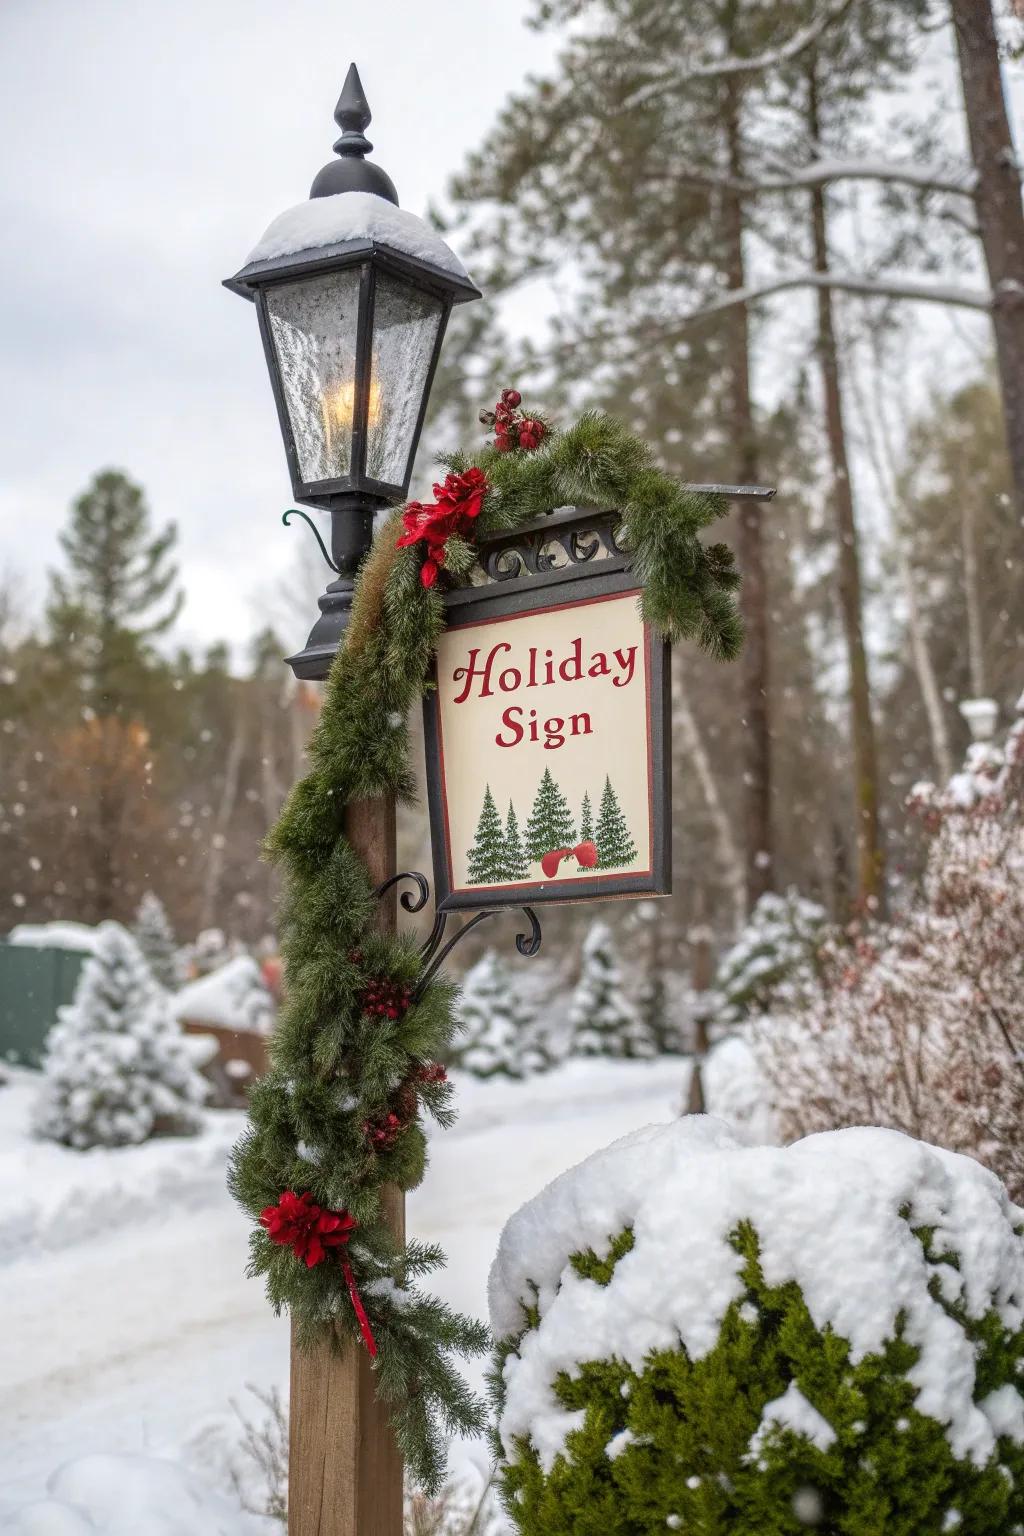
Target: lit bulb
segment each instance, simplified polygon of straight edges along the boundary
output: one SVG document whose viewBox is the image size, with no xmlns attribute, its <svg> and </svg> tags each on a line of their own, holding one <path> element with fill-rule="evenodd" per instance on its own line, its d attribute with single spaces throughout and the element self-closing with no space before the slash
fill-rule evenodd
<svg viewBox="0 0 1024 1536">
<path fill-rule="evenodd" d="M 355 410 L 355 381 L 346 381 L 325 391 L 321 397 L 321 411 L 324 428 L 327 453 L 332 455 L 335 430 L 351 432 Z M 367 418 L 369 427 L 377 426 L 381 413 L 382 394 L 378 378 L 374 373 L 370 381 Z"/>
</svg>

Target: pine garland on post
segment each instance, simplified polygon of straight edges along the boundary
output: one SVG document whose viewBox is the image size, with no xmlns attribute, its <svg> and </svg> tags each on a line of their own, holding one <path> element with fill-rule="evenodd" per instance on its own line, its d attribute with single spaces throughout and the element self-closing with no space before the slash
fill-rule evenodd
<svg viewBox="0 0 1024 1536">
<path fill-rule="evenodd" d="M 529 866 L 520 833 L 514 807 L 510 800 L 505 827 L 504 842 L 504 878 L 509 881 L 526 880 L 529 875 Z"/>
<path fill-rule="evenodd" d="M 489 885 L 501 883 L 506 877 L 506 843 L 501 821 L 488 783 L 486 789 L 473 845 L 468 854 L 468 884 Z"/>
<path fill-rule="evenodd" d="M 350 621 L 328 682 L 309 752 L 310 771 L 294 788 L 266 847 L 285 877 L 280 927 L 287 986 L 272 1046 L 272 1069 L 252 1090 L 249 1128 L 232 1156 L 231 1190 L 252 1219 L 251 1272 L 265 1276 L 271 1304 L 291 1310 L 297 1343 L 371 1348 L 378 1399 L 386 1404 L 411 1477 L 430 1490 L 442 1480 L 446 1434 L 480 1432 L 485 1409 L 457 1374 L 450 1356 L 485 1351 L 488 1332 L 421 1290 L 416 1282 L 444 1261 L 439 1248 L 394 1239 L 386 1219 L 384 1190 L 418 1185 L 427 1161 L 421 1115 L 452 1123 L 451 1091 L 442 1068 L 455 1026 L 452 985 L 438 978 L 419 990 L 422 963 L 413 940 L 375 932 L 376 897 L 367 867 L 345 834 L 346 807 L 383 796 L 413 799 L 416 785 L 408 763 L 407 713 L 422 694 L 446 615 L 439 586 L 469 580 L 476 538 L 512 530 L 566 503 L 619 507 L 645 619 L 670 639 L 690 638 L 722 660 L 737 655 L 743 635 L 734 597 L 738 579 L 728 547 L 702 544 L 698 535 L 727 510 L 723 498 L 691 494 L 654 466 L 652 452 L 616 420 L 591 412 L 560 433 L 532 412 L 515 438 L 448 458 L 442 505 L 396 510 L 382 525 L 360 572 Z M 548 773 L 526 831 L 527 859 L 575 842 L 570 809 Z"/>
<path fill-rule="evenodd" d="M 637 860 L 637 849 L 610 779 L 607 775 L 599 809 L 595 837 L 598 853 L 598 869 L 620 868 L 633 863 Z"/>
<path fill-rule="evenodd" d="M 553 778 L 549 768 L 545 768 L 526 827 L 525 836 L 526 857 L 532 862 L 537 862 L 548 852 L 573 846 L 576 842 L 573 819 L 566 797 Z"/>
</svg>

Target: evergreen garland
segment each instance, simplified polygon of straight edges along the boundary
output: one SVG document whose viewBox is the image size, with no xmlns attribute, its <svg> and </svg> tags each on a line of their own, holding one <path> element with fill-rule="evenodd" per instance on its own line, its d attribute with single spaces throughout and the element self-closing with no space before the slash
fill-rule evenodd
<svg viewBox="0 0 1024 1536">
<path fill-rule="evenodd" d="M 253 1222 L 250 1272 L 265 1275 L 270 1301 L 292 1312 L 301 1346 L 329 1334 L 339 1348 L 357 1346 L 362 1332 L 339 1253 L 347 1257 L 376 1342 L 377 1393 L 388 1404 L 399 1445 L 413 1477 L 429 1489 L 442 1479 L 445 1435 L 478 1431 L 484 1423 L 484 1405 L 467 1390 L 450 1357 L 484 1351 L 487 1331 L 418 1289 L 415 1281 L 444 1261 L 438 1247 L 394 1241 L 381 1204 L 385 1185 L 411 1190 L 423 1177 L 427 1150 L 419 1116 L 426 1110 L 443 1126 L 452 1122 L 451 1090 L 440 1067 L 455 1028 L 452 985 L 436 978 L 411 1002 L 421 963 L 410 939 L 375 932 L 377 903 L 367 870 L 344 834 L 344 809 L 354 801 L 382 796 L 413 797 L 405 717 L 423 690 L 445 616 L 441 592 L 421 579 L 421 569 L 465 582 L 476 557 L 471 543 L 455 532 L 439 551 L 395 544 L 407 523 L 398 509 L 384 523 L 362 568 L 343 648 L 332 668 L 309 753 L 310 771 L 294 788 L 266 848 L 285 876 L 280 926 L 288 989 L 272 1045 L 272 1069 L 252 1092 L 249 1126 L 233 1156 L 229 1182 Z M 671 639 L 692 638 L 720 659 L 735 657 L 742 641 L 731 552 L 723 545 L 701 546 L 697 534 L 726 510 L 722 498 L 690 494 L 654 466 L 650 450 L 616 421 L 590 412 L 562 434 L 541 426 L 538 417 L 522 446 L 453 456 L 446 465 L 456 475 L 477 468 L 486 476 L 486 493 L 472 515 L 474 537 L 510 530 L 562 504 L 620 507 L 646 618 Z M 259 1219 L 289 1193 L 310 1196 L 326 1224 L 343 1211 L 357 1223 L 346 1248 L 326 1251 L 321 1262 L 304 1262 Z"/>
</svg>

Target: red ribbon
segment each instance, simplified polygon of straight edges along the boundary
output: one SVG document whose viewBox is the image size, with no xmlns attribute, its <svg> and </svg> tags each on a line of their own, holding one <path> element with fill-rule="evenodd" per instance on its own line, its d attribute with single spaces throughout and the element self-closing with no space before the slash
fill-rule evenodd
<svg viewBox="0 0 1024 1536">
<path fill-rule="evenodd" d="M 377 1348 L 365 1309 L 357 1289 L 353 1272 L 349 1260 L 344 1256 L 341 1261 L 344 1276 L 348 1287 L 350 1297 L 360 1328 L 363 1340 L 370 1356 L 375 1358 L 377 1354 Z"/>
<path fill-rule="evenodd" d="M 308 1190 L 299 1196 L 293 1191 L 284 1191 L 278 1205 L 264 1208 L 259 1220 L 273 1242 L 291 1247 L 295 1257 L 311 1269 L 328 1258 L 330 1248 L 344 1249 L 358 1224 L 347 1210 L 333 1211 L 323 1209 L 314 1202 Z M 365 1309 L 357 1289 L 350 1261 L 344 1252 L 339 1257 L 351 1300 L 368 1353 L 375 1358 L 377 1348 Z"/>
</svg>

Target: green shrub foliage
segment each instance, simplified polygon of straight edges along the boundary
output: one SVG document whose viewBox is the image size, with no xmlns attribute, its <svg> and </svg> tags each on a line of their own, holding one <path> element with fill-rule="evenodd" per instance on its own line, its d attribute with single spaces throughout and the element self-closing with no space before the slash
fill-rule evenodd
<svg viewBox="0 0 1024 1536">
<path fill-rule="evenodd" d="M 966 1334 L 976 1358 L 973 1383 L 966 1383 L 950 1359 L 949 1397 L 969 1391 L 993 1430 L 970 1454 L 954 1451 L 948 1426 L 920 1409 L 915 1371 L 922 1353 L 904 1314 L 877 1347 L 858 1359 L 837 1325 L 816 1323 L 798 1282 L 765 1272 L 761 1232 L 771 1214 L 754 1211 L 735 1220 L 727 1235 L 740 1282 L 706 1351 L 655 1347 L 637 1364 L 612 1349 L 589 1358 L 585 1343 L 573 1368 L 559 1370 L 550 1384 L 558 1406 L 574 1418 L 554 1459 L 523 1433 L 496 1439 L 504 1498 L 515 1528 L 525 1536 L 657 1536 L 672 1530 L 710 1536 L 797 1536 L 808 1531 L 846 1536 L 1007 1536 L 1024 1530 L 1024 1410 L 1018 1385 L 1024 1362 L 1020 1296 L 955 1294 L 969 1263 L 928 1225 L 917 1225 L 909 1203 L 895 1217 L 911 1232 L 932 1277 L 929 1292 L 946 1313 L 951 1332 Z M 641 1244 L 630 1225 L 600 1244 L 569 1253 L 558 1290 L 582 1280 L 578 1335 L 584 1340 L 602 1328 L 586 1292 L 610 1286 L 620 1264 L 638 1262 Z M 545 1331 L 552 1298 L 535 1288 L 522 1305 L 523 1326 L 501 1341 L 492 1378 L 500 1417 L 507 1400 L 506 1367 L 528 1357 Z M 1020 1277 L 1022 1243 L 1009 1229 L 987 1231 L 983 1241 L 1013 1248 L 1005 1275 Z M 621 1318 L 622 1337 L 646 1326 L 641 1315 Z M 679 1257 L 685 1263 L 688 1243 L 680 1241 Z M 1018 1222 L 1024 1213 L 1006 1203 Z"/>
</svg>

